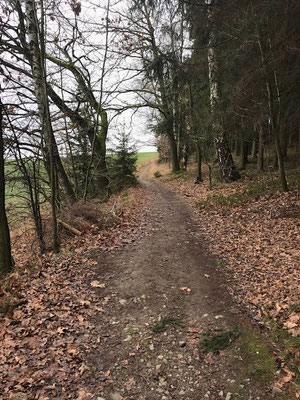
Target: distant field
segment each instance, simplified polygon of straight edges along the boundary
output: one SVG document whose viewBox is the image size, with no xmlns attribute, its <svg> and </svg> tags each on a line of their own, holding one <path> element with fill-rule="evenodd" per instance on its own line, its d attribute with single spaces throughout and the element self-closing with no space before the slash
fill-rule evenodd
<svg viewBox="0 0 300 400">
<path fill-rule="evenodd" d="M 158 158 L 158 153 L 156 152 L 145 152 L 143 153 L 139 153 L 137 154 L 138 156 L 137 164 L 139 165 L 153 160 L 157 160 Z"/>
</svg>

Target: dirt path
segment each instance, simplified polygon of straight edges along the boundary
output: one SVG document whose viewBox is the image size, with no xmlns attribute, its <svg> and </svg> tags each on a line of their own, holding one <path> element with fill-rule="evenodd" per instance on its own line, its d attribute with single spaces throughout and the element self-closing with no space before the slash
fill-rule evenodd
<svg viewBox="0 0 300 400">
<path fill-rule="evenodd" d="M 259 368 L 251 363 L 240 337 L 227 349 L 206 354 L 199 349 L 199 340 L 203 333 L 209 330 L 217 332 L 236 326 L 242 327 L 243 332 L 253 330 L 242 316 L 244 310 L 239 310 L 227 293 L 222 274 L 218 270 L 215 260 L 210 257 L 203 242 L 203 238 L 190 210 L 177 198 L 156 182 L 145 180 L 151 166 L 145 166 L 141 174 L 141 180 L 147 189 L 148 199 L 146 212 L 147 228 L 142 237 L 137 239 L 135 243 L 119 251 L 115 251 L 100 256 L 98 266 L 95 271 L 95 279 L 108 283 L 105 288 L 95 288 L 95 292 L 101 296 L 106 305 L 106 312 L 95 316 L 93 322 L 97 327 L 95 334 L 96 341 L 90 353 L 90 361 L 94 369 L 103 371 L 103 393 L 99 394 L 98 399 L 112 400 L 131 399 L 137 400 L 180 399 L 192 400 L 211 399 L 271 399 L 268 389 L 268 385 L 258 378 L 260 374 Z"/>
</svg>

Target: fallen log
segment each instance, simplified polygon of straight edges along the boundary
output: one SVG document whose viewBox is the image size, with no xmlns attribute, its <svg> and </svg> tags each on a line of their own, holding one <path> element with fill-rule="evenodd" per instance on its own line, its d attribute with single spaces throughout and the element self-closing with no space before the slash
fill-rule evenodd
<svg viewBox="0 0 300 400">
<path fill-rule="evenodd" d="M 72 233 L 79 236 L 83 233 L 81 232 L 77 229 L 68 224 L 63 221 L 59 219 L 56 220 L 66 229 Z"/>
</svg>

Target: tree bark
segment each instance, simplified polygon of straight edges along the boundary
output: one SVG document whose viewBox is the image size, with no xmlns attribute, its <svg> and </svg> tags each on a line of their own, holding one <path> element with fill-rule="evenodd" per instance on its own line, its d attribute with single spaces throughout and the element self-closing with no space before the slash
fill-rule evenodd
<svg viewBox="0 0 300 400">
<path fill-rule="evenodd" d="M 168 135 L 168 139 L 170 148 L 171 164 L 172 172 L 175 173 L 179 171 L 180 171 L 180 167 L 178 157 L 177 149 L 177 145 L 174 135 Z"/>
<path fill-rule="evenodd" d="M 285 172 L 281 145 L 280 141 L 280 137 L 279 126 L 274 106 L 272 85 L 268 74 L 266 69 L 265 60 L 265 56 L 263 46 L 261 41 L 259 38 L 258 43 L 261 54 L 262 63 L 264 67 L 264 69 L 266 84 L 268 102 L 269 114 L 272 130 L 274 137 L 276 152 L 279 168 L 279 175 L 282 188 L 283 191 L 288 192 L 288 187 Z"/>
<path fill-rule="evenodd" d="M 258 152 L 257 167 L 258 171 L 263 171 L 264 167 L 264 135 L 263 124 L 260 122 L 258 126 L 258 132 L 259 136 L 258 145 Z"/>
<path fill-rule="evenodd" d="M 3 275 L 11 271 L 13 266 L 13 262 L 11 254 L 11 250 L 9 230 L 8 225 L 5 207 L 5 184 L 4 161 L 4 155 L 3 132 L 3 127 L 2 123 L 3 113 L 3 106 L 0 99 L 0 275 Z"/>
<path fill-rule="evenodd" d="M 253 138 L 252 144 L 251 155 L 252 160 L 255 160 L 257 157 L 257 138 L 255 138 L 257 137 Z"/>
<path fill-rule="evenodd" d="M 197 141 L 196 145 L 196 149 L 197 167 L 197 177 L 196 182 L 199 183 L 203 182 L 202 175 L 202 155 L 200 143 Z"/>
<path fill-rule="evenodd" d="M 248 162 L 248 144 L 246 139 L 242 138 L 241 143 L 241 169 L 244 170 L 245 170 Z"/>
<path fill-rule="evenodd" d="M 43 133 L 46 146 L 45 152 L 52 152 L 53 162 L 54 162 L 66 195 L 67 201 L 72 204 L 76 199 L 74 191 L 63 166 L 51 125 L 47 121 L 47 114 L 50 118 L 49 108 L 47 88 L 43 72 L 44 68 L 44 61 L 41 55 L 41 39 L 44 40 L 39 33 L 35 2 L 34 0 L 25 0 L 26 19 L 29 43 L 30 61 L 32 71 L 35 96 L 37 101 L 40 121 L 43 128 Z M 47 169 L 50 171 L 51 167 Z"/>
<path fill-rule="evenodd" d="M 218 66 L 216 50 L 216 45 L 217 43 L 214 29 L 213 12 L 210 7 L 216 3 L 211 0 L 207 0 L 208 8 L 208 18 L 211 28 L 209 36 L 208 53 L 208 69 L 209 75 L 210 97 L 211 111 L 213 118 L 212 126 L 214 135 L 214 140 L 218 159 L 219 167 L 222 177 L 225 182 L 230 182 L 238 180 L 240 176 L 235 166 L 229 146 L 227 137 L 225 131 L 223 121 L 220 115 L 220 103 L 218 70 Z"/>
<path fill-rule="evenodd" d="M 75 195 L 62 165 L 52 128 L 50 114 L 47 90 L 45 62 L 43 23 L 43 2 L 41 3 L 42 13 L 42 18 L 41 27 L 39 28 L 37 18 L 35 0 L 25 0 L 26 19 L 28 30 L 29 44 L 32 60 L 31 64 L 33 77 L 35 96 L 38 104 L 39 116 L 46 145 L 46 151 L 48 155 L 50 163 L 49 169 L 50 175 L 51 198 L 52 220 L 52 236 L 53 250 L 56 254 L 59 250 L 56 210 L 57 184 L 57 171 L 61 173 L 63 186 L 65 187 L 67 196 L 70 202 L 75 200 Z M 69 196 L 71 193 L 71 199 Z"/>
</svg>

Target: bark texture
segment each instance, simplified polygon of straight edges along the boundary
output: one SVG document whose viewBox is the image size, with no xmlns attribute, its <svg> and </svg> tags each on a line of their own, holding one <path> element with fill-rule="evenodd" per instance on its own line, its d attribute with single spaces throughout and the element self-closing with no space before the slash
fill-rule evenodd
<svg viewBox="0 0 300 400">
<path fill-rule="evenodd" d="M 30 57 L 30 61 L 32 72 L 35 96 L 37 101 L 40 121 L 41 121 L 43 138 L 46 144 L 45 151 L 53 153 L 53 161 L 58 172 L 61 184 L 64 190 L 69 203 L 73 203 L 76 199 L 72 186 L 68 178 L 62 163 L 51 125 L 51 122 L 49 125 L 49 105 L 45 95 L 47 98 L 47 89 L 45 79 L 43 72 L 44 68 L 44 64 L 41 55 L 41 47 L 36 10 L 35 1 L 31 0 L 25 0 L 25 8 Z M 47 169 L 50 170 L 51 167 Z"/>
<path fill-rule="evenodd" d="M 218 70 L 218 63 L 216 49 L 216 44 L 217 44 L 214 26 L 212 6 L 215 6 L 215 2 L 211 0 L 207 0 L 208 8 L 208 19 L 210 26 L 210 30 L 208 48 L 208 68 L 209 76 L 210 96 L 211 114 L 212 112 L 213 121 L 212 125 L 216 150 L 218 159 L 219 167 L 222 177 L 225 182 L 230 182 L 238 180 L 240 176 L 235 166 L 229 146 L 227 137 L 225 132 L 223 120 L 220 115 L 220 102 Z"/>
<path fill-rule="evenodd" d="M 11 254 L 11 250 L 9 230 L 5 208 L 5 184 L 4 165 L 4 161 L 3 128 L 2 122 L 3 110 L 3 106 L 0 100 L 0 275 L 4 275 L 12 270 L 13 262 Z"/>
</svg>

